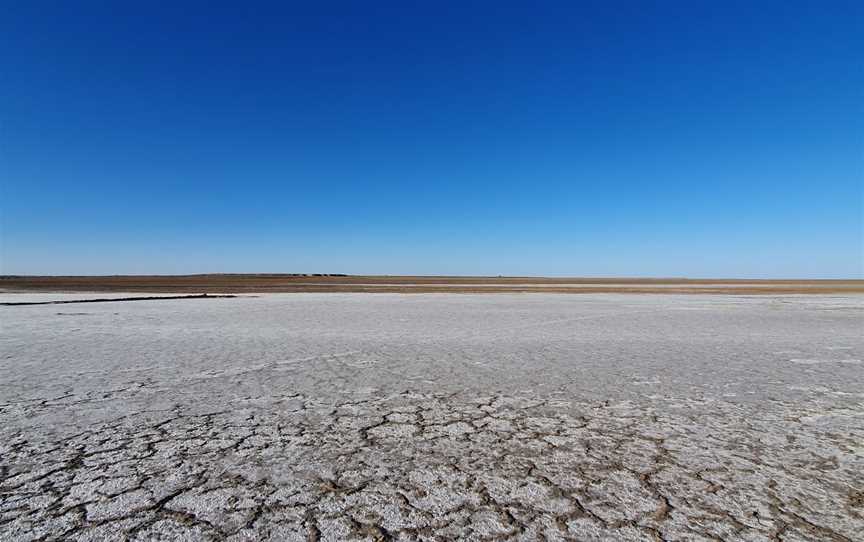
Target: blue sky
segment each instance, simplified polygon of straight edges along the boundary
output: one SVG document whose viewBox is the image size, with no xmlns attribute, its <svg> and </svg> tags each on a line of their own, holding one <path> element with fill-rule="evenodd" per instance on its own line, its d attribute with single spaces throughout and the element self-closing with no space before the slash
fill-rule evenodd
<svg viewBox="0 0 864 542">
<path fill-rule="evenodd" d="M 84 274 L 234 272 L 327 272 L 386 274 L 756 277 L 864 277 L 864 111 L 864 2 L 649 2 L 33 2 L 4 2 L 0 18 L 0 274 Z"/>
</svg>

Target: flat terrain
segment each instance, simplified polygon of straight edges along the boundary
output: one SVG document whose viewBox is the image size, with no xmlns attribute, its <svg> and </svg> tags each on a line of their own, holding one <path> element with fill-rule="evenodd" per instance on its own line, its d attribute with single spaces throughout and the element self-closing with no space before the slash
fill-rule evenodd
<svg viewBox="0 0 864 542">
<path fill-rule="evenodd" d="M 497 295 L 307 293 L 60 305 L 0 306 L 0 540 L 774 540 L 864 541 L 864 296 L 856 295 L 501 294 Z M 4 294 L 2 300 L 48 300 L 129 295 L 131 288 L 112 294 Z"/>
<path fill-rule="evenodd" d="M 552 278 L 530 277 L 350 276 L 266 274 L 238 275 L 211 274 L 206 275 L 158 276 L 110 276 L 26 277 L 12 276 L 0 277 L 0 291 L 128 292 L 197 293 L 357 292 L 380 293 L 633 293 L 669 293 L 794 294 L 864 293 L 864 280 L 749 280 L 660 278 Z"/>
</svg>

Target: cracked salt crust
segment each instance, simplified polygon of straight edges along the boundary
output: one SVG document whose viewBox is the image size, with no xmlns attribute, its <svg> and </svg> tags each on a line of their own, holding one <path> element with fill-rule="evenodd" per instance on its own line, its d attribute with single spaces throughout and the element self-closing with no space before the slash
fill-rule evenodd
<svg viewBox="0 0 864 542">
<path fill-rule="evenodd" d="M 825 297 L 817 300 L 668 296 L 423 296 L 265 295 L 238 305 L 230 300 L 162 301 L 140 304 L 89 305 L 86 316 L 60 315 L 46 307 L 5 307 L 0 359 L 0 540 L 817 540 L 856 541 L 864 530 L 864 407 L 859 389 L 864 376 L 861 363 L 790 363 L 790 358 L 819 360 L 842 344 L 842 359 L 860 359 L 864 353 L 858 297 Z"/>
</svg>

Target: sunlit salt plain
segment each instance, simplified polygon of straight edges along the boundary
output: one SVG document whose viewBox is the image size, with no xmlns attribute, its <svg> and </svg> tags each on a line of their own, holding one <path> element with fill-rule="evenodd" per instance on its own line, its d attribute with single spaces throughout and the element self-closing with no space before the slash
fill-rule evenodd
<svg viewBox="0 0 864 542">
<path fill-rule="evenodd" d="M 864 540 L 864 296 L 577 295 L 567 294 L 271 294 L 228 298 L 0 307 L 0 540 L 603 540 Z M 87 295 L 49 294 L 37 300 L 83 298 Z M 26 300 L 28 295 L 6 294 L 2 301 Z"/>
</svg>

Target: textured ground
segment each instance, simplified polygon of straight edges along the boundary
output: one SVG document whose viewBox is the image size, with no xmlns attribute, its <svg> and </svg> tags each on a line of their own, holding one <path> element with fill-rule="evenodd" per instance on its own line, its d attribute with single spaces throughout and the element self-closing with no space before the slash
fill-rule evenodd
<svg viewBox="0 0 864 542">
<path fill-rule="evenodd" d="M 864 540 L 864 296 L 509 295 L 273 294 L 259 297 L 0 307 L 0 540 L 449 540 Z"/>
</svg>

